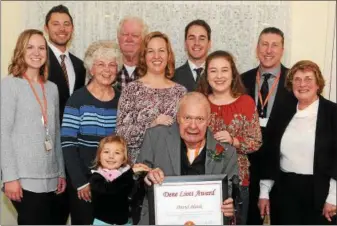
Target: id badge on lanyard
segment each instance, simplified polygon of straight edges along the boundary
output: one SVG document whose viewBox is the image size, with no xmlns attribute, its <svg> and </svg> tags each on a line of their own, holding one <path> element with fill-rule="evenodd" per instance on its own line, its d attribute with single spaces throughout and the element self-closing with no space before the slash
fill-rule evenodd
<svg viewBox="0 0 337 226">
<path fill-rule="evenodd" d="M 49 134 L 49 131 L 47 127 L 44 128 L 46 128 L 46 132 L 45 143 L 44 141 L 46 151 L 48 151 L 52 150 L 53 145 L 52 140 Z"/>
<path fill-rule="evenodd" d="M 266 127 L 268 122 L 269 118 L 263 118 L 259 117 L 259 121 L 260 127 Z"/>
<path fill-rule="evenodd" d="M 40 83 L 43 95 L 43 106 L 42 103 L 38 96 L 36 91 L 28 77 L 24 74 L 23 76 L 28 82 L 32 90 L 37 101 L 40 106 L 42 114 L 42 123 L 45 129 L 45 140 L 44 142 L 45 150 L 48 151 L 52 150 L 53 145 L 51 137 L 49 133 L 48 126 L 47 104 L 47 102 L 45 90 L 43 82 L 41 80 Z"/>
<path fill-rule="evenodd" d="M 263 103 L 262 96 L 260 90 L 260 74 L 258 70 L 256 77 L 256 79 L 258 90 L 258 101 L 260 101 L 262 109 L 261 109 L 263 113 L 264 106 L 265 107 L 269 100 L 272 93 L 273 93 L 280 78 L 280 73 L 277 74 L 275 81 L 274 81 L 270 90 L 266 98 Z M 259 117 L 260 128 L 261 127 L 266 127 L 266 126 L 268 122 L 269 118 L 264 117 L 266 118 Z"/>
</svg>

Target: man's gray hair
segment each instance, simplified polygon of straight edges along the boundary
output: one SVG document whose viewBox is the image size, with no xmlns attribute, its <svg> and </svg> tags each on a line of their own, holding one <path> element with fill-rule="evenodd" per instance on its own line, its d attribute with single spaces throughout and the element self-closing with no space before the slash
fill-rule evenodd
<svg viewBox="0 0 337 226">
<path fill-rule="evenodd" d="M 118 72 L 122 67 L 123 63 L 122 62 L 122 56 L 120 52 L 118 44 L 114 41 L 108 40 L 98 40 L 100 41 L 93 42 L 88 48 L 85 53 L 84 60 L 84 65 L 86 69 L 86 73 L 89 78 L 93 75 L 90 75 L 90 71 L 93 65 L 96 60 L 105 59 L 115 58 L 118 66 Z"/>
<path fill-rule="evenodd" d="M 207 111 L 208 116 L 210 116 L 211 112 L 211 109 L 210 104 L 206 96 L 203 94 L 199 92 L 193 91 L 195 92 L 189 92 L 184 95 L 180 100 L 177 105 L 177 114 L 178 116 L 183 105 L 190 101 L 197 104 L 203 104 Z"/>
<path fill-rule="evenodd" d="M 144 38 L 148 33 L 148 26 L 144 21 L 142 18 L 136 16 L 132 16 L 128 15 L 129 16 L 125 16 L 119 23 L 117 30 L 117 36 L 119 36 L 121 32 L 121 29 L 123 25 L 126 21 L 137 21 L 142 27 L 142 38 Z"/>
</svg>

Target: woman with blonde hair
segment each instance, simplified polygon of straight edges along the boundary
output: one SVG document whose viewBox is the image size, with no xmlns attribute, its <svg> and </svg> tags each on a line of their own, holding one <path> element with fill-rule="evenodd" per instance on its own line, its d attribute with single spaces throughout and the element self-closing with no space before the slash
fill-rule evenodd
<svg viewBox="0 0 337 226">
<path fill-rule="evenodd" d="M 142 43 L 140 53 L 139 63 L 137 67 L 139 79 L 129 83 L 123 91 L 118 106 L 119 110 L 117 120 L 117 133 L 125 138 L 128 144 L 128 155 L 131 161 L 135 162 L 140 150 L 141 145 L 143 141 L 144 135 L 147 128 L 159 125 L 164 125 L 169 126 L 174 122 L 176 115 L 176 106 L 181 97 L 187 92 L 186 88 L 170 80 L 174 76 L 175 64 L 175 60 L 173 51 L 168 36 L 160 32 L 156 31 L 146 35 Z"/>
<path fill-rule="evenodd" d="M 84 62 L 90 80 L 89 84 L 82 88 L 75 91 L 72 96 L 68 99 L 64 112 L 61 130 L 61 138 L 65 164 L 69 175 L 68 182 L 69 186 L 71 216 L 72 224 L 91 224 L 93 221 L 89 180 L 91 164 L 95 157 L 98 144 L 102 138 L 115 132 L 117 109 L 118 100 L 120 95 L 119 91 L 112 86 L 116 78 L 117 71 L 121 66 L 121 55 L 117 44 L 112 41 L 98 41 L 91 44 L 85 53 Z"/>
<path fill-rule="evenodd" d="M 48 70 L 48 58 L 47 43 L 41 31 L 33 29 L 29 29 L 22 32 L 18 38 L 9 69 L 9 76 L 1 80 L 1 163 L 2 179 L 4 183 L 4 193 L 12 202 L 18 214 L 17 223 L 33 225 L 40 224 L 48 225 L 58 222 L 55 215 L 56 209 L 56 195 L 64 192 L 66 186 L 64 165 L 60 139 L 58 90 L 55 84 L 47 80 Z"/>
</svg>

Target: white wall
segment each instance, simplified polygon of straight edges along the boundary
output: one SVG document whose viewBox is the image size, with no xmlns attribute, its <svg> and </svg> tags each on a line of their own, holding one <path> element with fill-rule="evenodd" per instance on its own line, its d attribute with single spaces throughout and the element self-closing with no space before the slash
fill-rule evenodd
<svg viewBox="0 0 337 226">
<path fill-rule="evenodd" d="M 23 14 L 22 2 L 19 1 L 15 2 L 1 1 L 1 77 L 6 76 L 8 72 L 7 68 L 13 53 L 18 36 L 23 29 L 23 22 L 21 18 Z M 10 202 L 3 194 L 1 191 L 1 225 L 11 225 L 16 224 L 16 212 L 14 208 Z"/>
<path fill-rule="evenodd" d="M 330 94 L 329 96 L 331 101 L 337 102 L 336 101 L 337 96 L 336 93 L 336 82 L 337 84 L 336 77 L 336 36 L 336 28 L 335 26 L 335 31 L 334 48 L 333 55 L 331 63 L 332 67 L 332 71 L 331 86 Z"/>
<path fill-rule="evenodd" d="M 22 6 L 23 2 L 21 1 L 14 2 L 2 1 L 1 4 L 1 77 L 7 75 L 8 70 L 8 65 L 12 56 L 15 46 L 17 38 L 24 28 L 23 27 L 23 22 L 21 18 L 23 13 L 23 9 Z"/>
<path fill-rule="evenodd" d="M 334 33 L 336 28 L 335 20 L 336 12 L 336 1 L 293 1 L 291 7 L 292 12 L 291 39 L 291 49 L 286 51 L 290 51 L 290 64 L 286 66 L 290 67 L 300 60 L 311 60 L 319 65 L 326 80 L 326 86 L 323 93 L 325 97 L 329 98 L 331 77 L 336 78 L 336 72 L 332 73 L 332 60 L 333 48 L 336 52 L 336 46 L 332 45 L 335 39 Z M 332 88 L 336 89 L 336 82 L 332 83 Z M 337 61 L 333 60 L 333 65 L 335 65 Z"/>
<path fill-rule="evenodd" d="M 329 1 L 311 2 L 313 1 L 294 1 L 291 5 L 291 18 L 289 18 L 292 23 L 291 38 L 291 48 L 286 50 L 290 52 L 289 64 L 288 67 L 290 67 L 299 60 L 307 59 L 315 61 L 321 68 L 327 80 L 327 86 L 324 93 L 328 98 L 330 92 L 330 99 L 336 101 L 336 45 L 332 44 L 335 37 L 332 35 L 336 32 L 335 15 L 336 3 Z M 17 38 L 19 34 L 23 29 L 23 21 L 19 17 L 25 13 L 21 2 L 15 2 L 1 1 L 1 76 L 7 75 L 7 68 L 10 61 Z M 10 203 L 2 195 L 1 199 L 2 203 L 1 210 L 1 224 L 8 225 L 16 224 L 16 215 Z M 331 89 L 330 88 L 331 81 Z"/>
</svg>

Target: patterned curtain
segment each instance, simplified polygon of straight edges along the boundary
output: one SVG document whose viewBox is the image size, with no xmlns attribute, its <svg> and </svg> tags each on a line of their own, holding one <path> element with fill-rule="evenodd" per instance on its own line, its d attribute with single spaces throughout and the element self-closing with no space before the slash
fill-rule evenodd
<svg viewBox="0 0 337 226">
<path fill-rule="evenodd" d="M 30 28 L 43 29 L 45 16 L 52 6 L 63 4 L 68 7 L 74 20 L 74 36 L 69 50 L 80 58 L 83 58 L 85 50 L 91 42 L 101 39 L 116 39 L 116 31 L 120 19 L 127 15 L 136 15 L 142 17 L 148 25 L 150 31 L 158 30 L 167 34 L 172 44 L 176 59 L 176 67 L 182 65 L 187 59 L 184 47 L 184 30 L 186 25 L 191 21 L 195 19 L 203 19 L 208 22 L 211 27 L 212 31 L 211 37 L 212 41 L 212 47 L 210 51 L 219 50 L 226 50 L 230 52 L 234 55 L 239 71 L 242 72 L 256 66 L 257 62 L 255 51 L 256 45 L 260 31 L 267 26 L 275 26 L 281 29 L 285 34 L 285 53 L 283 59 L 284 64 L 288 64 L 288 54 L 287 49 L 290 49 L 291 39 L 290 6 L 291 2 L 281 1 L 26 1 L 26 12 L 24 16 L 26 28 Z"/>
</svg>

